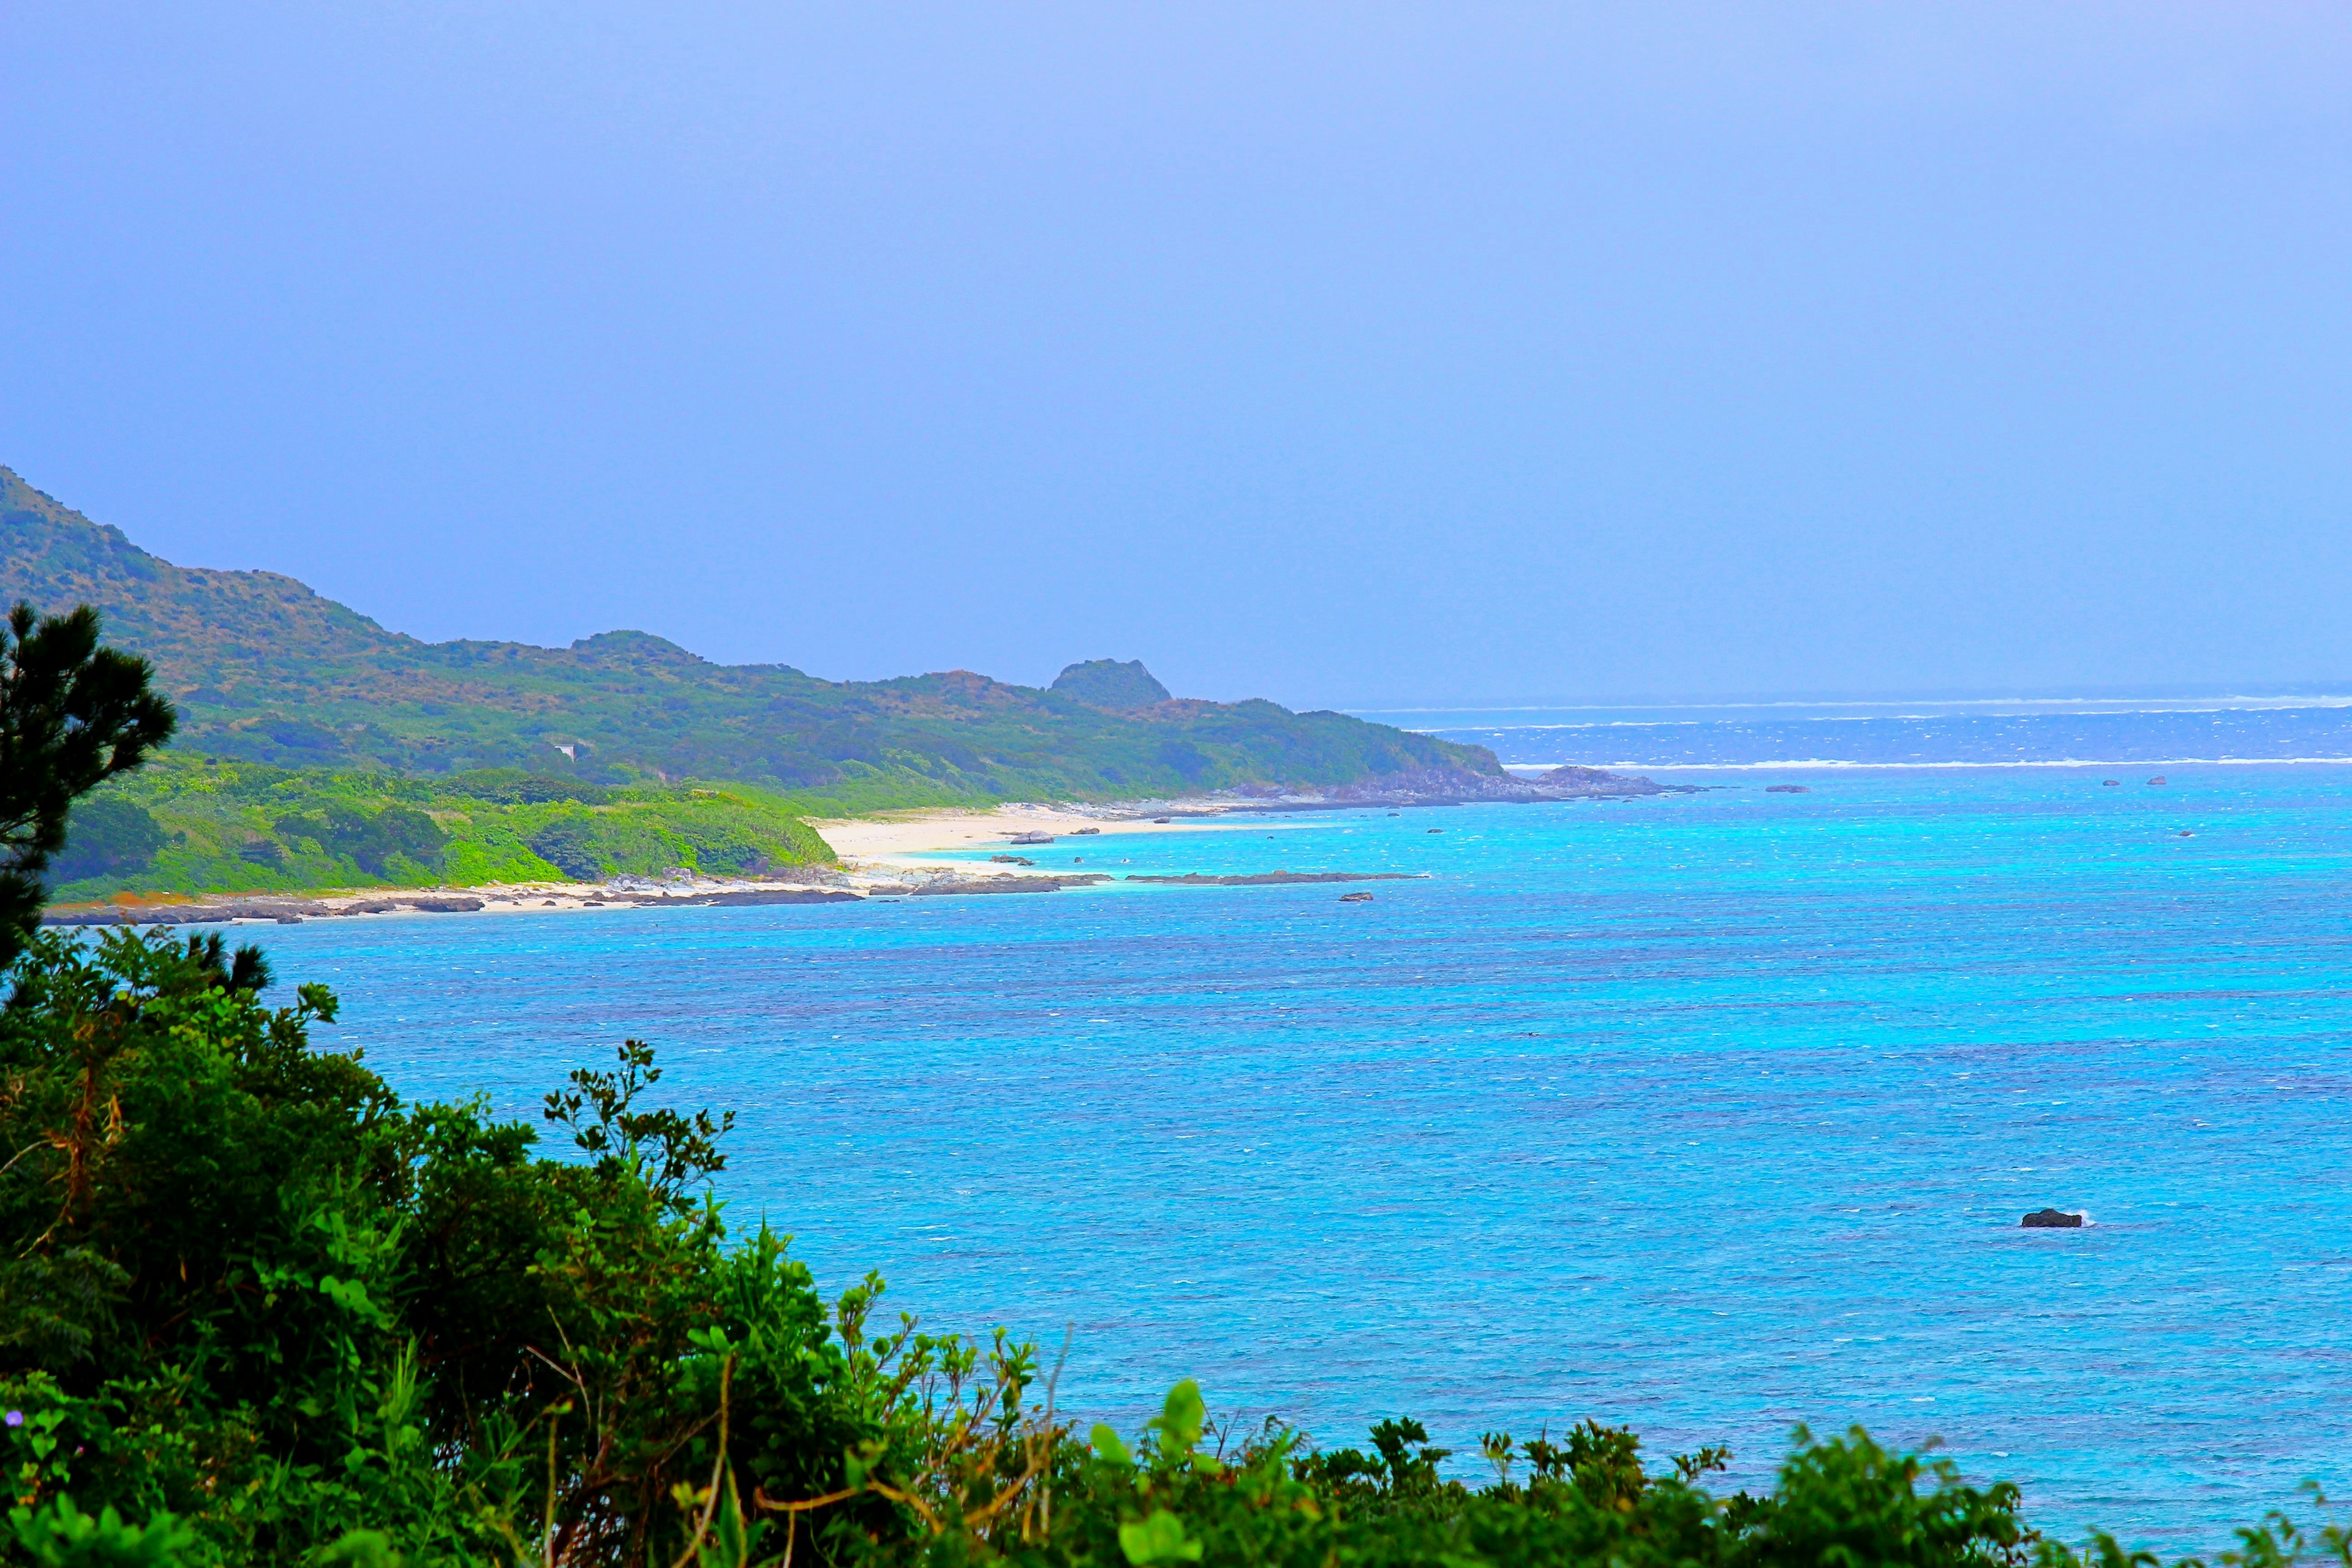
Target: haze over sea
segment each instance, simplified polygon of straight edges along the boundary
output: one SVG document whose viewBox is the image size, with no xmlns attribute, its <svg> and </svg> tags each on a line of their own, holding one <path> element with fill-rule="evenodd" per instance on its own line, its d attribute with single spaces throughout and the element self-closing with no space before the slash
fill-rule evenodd
<svg viewBox="0 0 2352 1568">
<path fill-rule="evenodd" d="M 1501 805 L 1278 817 L 1247 832 L 1187 827 L 1025 850 L 1045 869 L 1425 871 L 1348 905 L 1329 887 L 1156 888 L 835 905 L 320 921 L 267 933 L 283 979 L 330 982 L 346 1004 L 335 1030 L 412 1096 L 485 1094 L 512 1114 L 627 1035 L 661 1047 L 673 1100 L 740 1110 L 722 1191 L 743 1223 L 766 1214 L 835 1289 L 873 1267 L 935 1328 L 1009 1327 L 1053 1346 L 1073 1329 L 1063 1405 L 1129 1426 L 1174 1378 L 1197 1375 L 1218 1411 L 1292 1417 L 1330 1445 L 1385 1415 L 1415 1414 L 1462 1457 L 1493 1428 L 1524 1436 L 1590 1415 L 1640 1427 L 1653 1457 L 1727 1441 L 1737 1482 L 1763 1481 L 1800 1422 L 1944 1446 L 1971 1479 L 2017 1479 L 2038 1522 L 2209 1552 L 2306 1479 L 2352 1482 L 2352 1204 L 2346 1090 L 2352 1079 L 2352 699 L 1379 715 L 1492 746 L 1509 763 L 1634 763 L 1703 792 L 1616 804 Z M 2021 1231 L 2019 1215 L 2049 1204 L 2091 1214 L 2081 1231 Z"/>
</svg>

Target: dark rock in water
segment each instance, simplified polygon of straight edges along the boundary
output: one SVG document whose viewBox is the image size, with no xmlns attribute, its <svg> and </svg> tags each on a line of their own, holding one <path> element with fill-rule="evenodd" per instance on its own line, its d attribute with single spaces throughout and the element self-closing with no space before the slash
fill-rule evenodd
<svg viewBox="0 0 2352 1568">
<path fill-rule="evenodd" d="M 2119 786 L 2119 781 L 2113 779 L 2106 779 L 2102 781 L 2103 786 L 2109 787 Z"/>
<path fill-rule="evenodd" d="M 2161 786 L 2167 784 L 2167 778 L 2163 775 L 2158 775 L 2148 779 L 2147 784 L 2152 786 Z"/>
<path fill-rule="evenodd" d="M 1345 902 L 1353 902 L 1372 901 L 1376 896 L 1369 891 L 1356 891 L 1340 894 L 1339 901 Z"/>
<path fill-rule="evenodd" d="M 1041 845 L 1053 843 L 1056 841 L 1053 835 L 1031 831 L 1015 834 L 1011 836 L 1008 842 L 1014 845 Z"/>
<path fill-rule="evenodd" d="M 1170 817 L 1163 816 L 1151 819 L 1155 825 L 1168 825 L 1172 821 Z"/>
<path fill-rule="evenodd" d="M 1810 792 L 1810 785 L 1782 784 L 1766 786 L 1766 793 L 1804 794 Z"/>
<path fill-rule="evenodd" d="M 2025 1215 L 2020 1223 L 2022 1228 L 2079 1228 L 2085 1224 L 2085 1215 L 2082 1213 L 2067 1213 L 2050 1207 Z"/>
<path fill-rule="evenodd" d="M 1443 834 L 1445 830 L 1442 828 L 1432 828 L 1425 831 L 1431 834 Z"/>
<path fill-rule="evenodd" d="M 2191 830 L 2180 830 L 2178 836 L 2183 837 L 2187 837 L 2195 836 Z"/>
<path fill-rule="evenodd" d="M 302 917 L 291 914 L 285 914 L 276 917 L 276 923 L 283 925 L 298 925 L 302 923 Z"/>
<path fill-rule="evenodd" d="M 997 854 L 990 857 L 991 863 L 1024 866 L 1034 866 L 1036 862 L 1027 858 L 1006 854 Z"/>
<path fill-rule="evenodd" d="M 1105 658 L 1068 665 L 1051 685 L 1054 691 L 1095 707 L 1118 710 L 1134 710 L 1171 700 L 1171 692 L 1152 676 L 1139 660 L 1121 662 Z"/>
<path fill-rule="evenodd" d="M 409 900 L 406 907 L 424 912 L 474 912 L 484 909 L 483 900 L 469 898 L 425 898 Z"/>
</svg>

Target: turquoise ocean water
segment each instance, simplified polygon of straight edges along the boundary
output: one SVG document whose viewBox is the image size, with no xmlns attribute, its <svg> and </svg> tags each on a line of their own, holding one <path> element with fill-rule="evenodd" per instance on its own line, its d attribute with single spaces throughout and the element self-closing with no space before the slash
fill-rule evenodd
<svg viewBox="0 0 2352 1568">
<path fill-rule="evenodd" d="M 1712 752 L 1660 776 L 1706 792 L 1630 803 L 1381 810 L 1060 842 L 1033 858 L 1109 871 L 1402 870 L 1429 874 L 1344 906 L 1333 888 L 1135 889 L 825 906 L 323 921 L 260 932 L 286 980 L 326 980 L 346 1004 L 333 1030 L 413 1097 L 484 1093 L 513 1114 L 626 1035 L 660 1046 L 676 1100 L 739 1110 L 724 1193 L 743 1222 L 767 1215 L 833 1287 L 876 1268 L 931 1325 L 1072 1338 L 1063 1403 L 1127 1425 L 1187 1374 L 1228 1415 L 1281 1415 L 1337 1443 L 1384 1415 L 1415 1414 L 1454 1448 L 1591 1416 L 1638 1426 L 1655 1456 L 1726 1441 L 1738 1481 L 1764 1480 L 1799 1423 L 1942 1445 L 1970 1477 L 2019 1479 L 2034 1517 L 2073 1533 L 2100 1524 L 2144 1544 L 2210 1551 L 2308 1477 L 2342 1488 L 2352 1472 L 2352 764 L 2166 763 L 2162 786 L 2143 767 L 1896 766 L 1813 746 L 1834 767 L 1769 768 L 1787 734 L 1679 736 Z M 1659 762 L 1660 739 L 1609 752 L 1541 724 L 1477 726 L 1509 761 Z M 2047 1204 L 2090 1212 L 2083 1231 L 2021 1232 L 2018 1216 Z M 2077 750 L 2072 713 L 2050 721 L 2041 752 Z"/>
</svg>

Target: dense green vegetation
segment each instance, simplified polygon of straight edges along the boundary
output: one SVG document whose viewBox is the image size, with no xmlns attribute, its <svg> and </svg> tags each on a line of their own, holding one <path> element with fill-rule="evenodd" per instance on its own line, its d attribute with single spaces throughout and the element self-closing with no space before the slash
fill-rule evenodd
<svg viewBox="0 0 2352 1568">
<path fill-rule="evenodd" d="M 59 901 L 94 900 L 119 892 L 292 891 L 383 886 L 473 886 L 497 882 L 590 880 L 681 867 L 714 875 L 754 876 L 794 865 L 832 863 L 832 851 L 780 798 L 753 788 L 607 787 L 568 777 L 494 769 L 418 778 L 376 772 L 278 767 L 166 754 L 144 770 L 81 802 L 73 809 L 67 846 L 51 868 Z"/>
<path fill-rule="evenodd" d="M 181 717 L 183 751 L 292 768 L 370 768 L 424 776 L 507 767 L 611 785 L 733 780 L 791 794 L 812 810 L 835 812 L 1017 799 L 1117 799 L 1274 785 L 1331 789 L 1415 777 L 1424 788 L 1503 778 L 1492 754 L 1329 712 L 1297 714 L 1264 700 L 1228 704 L 1171 700 L 1139 666 L 1079 665 L 1054 691 L 1014 686 L 961 671 L 874 682 L 831 683 L 782 666 L 719 667 L 642 632 L 610 632 L 558 650 L 488 641 L 427 644 L 393 632 L 283 575 L 180 568 L 149 554 L 0 469 L 0 603 L 98 606 L 115 642 L 152 661 Z"/>
</svg>

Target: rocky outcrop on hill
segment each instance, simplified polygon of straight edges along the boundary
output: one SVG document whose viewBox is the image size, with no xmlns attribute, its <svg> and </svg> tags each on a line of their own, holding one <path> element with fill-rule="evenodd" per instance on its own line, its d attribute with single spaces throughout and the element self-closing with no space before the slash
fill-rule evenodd
<svg viewBox="0 0 2352 1568">
<path fill-rule="evenodd" d="M 1096 659 L 1066 666 L 1052 684 L 1050 690 L 1098 708 L 1125 711 L 1147 708 L 1170 700 L 1172 694 L 1138 660 L 1121 662 L 1109 659 Z"/>
</svg>

